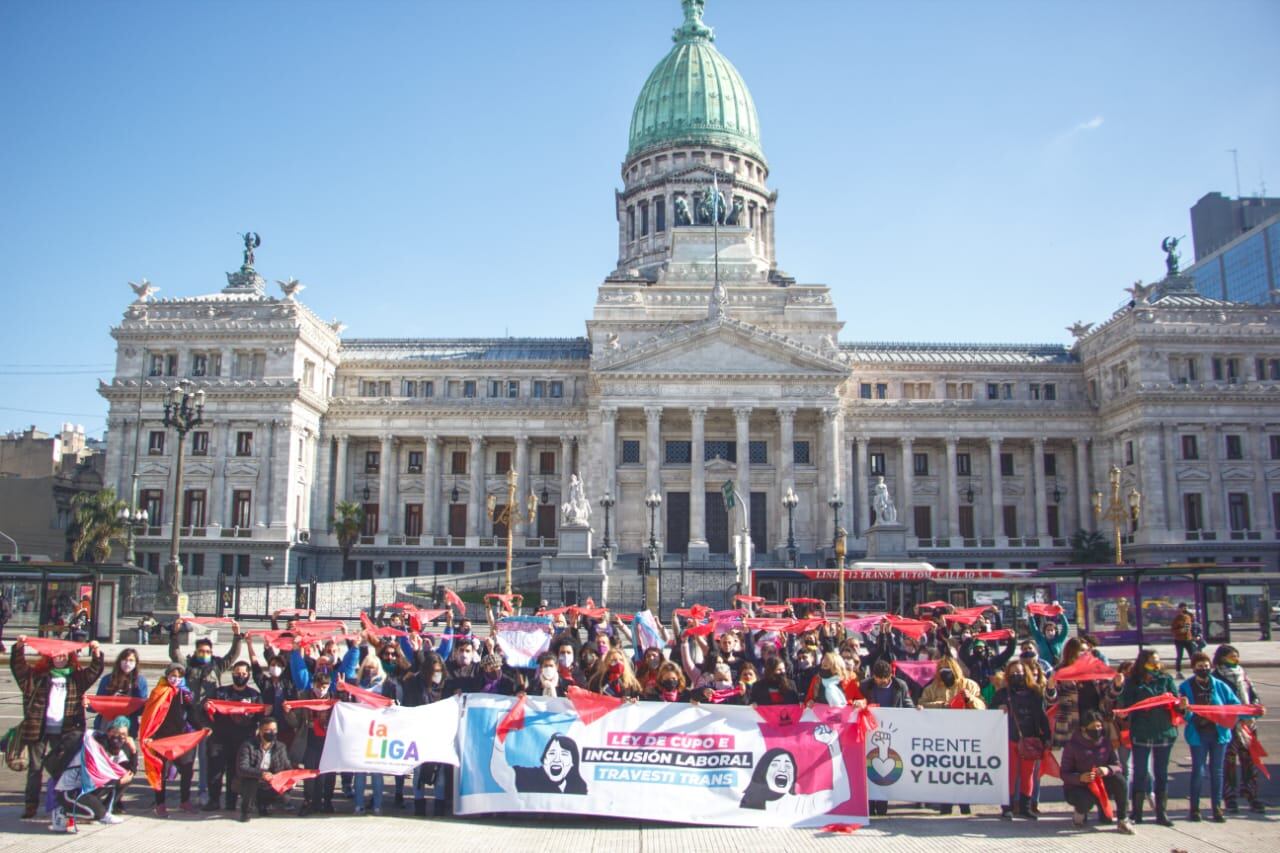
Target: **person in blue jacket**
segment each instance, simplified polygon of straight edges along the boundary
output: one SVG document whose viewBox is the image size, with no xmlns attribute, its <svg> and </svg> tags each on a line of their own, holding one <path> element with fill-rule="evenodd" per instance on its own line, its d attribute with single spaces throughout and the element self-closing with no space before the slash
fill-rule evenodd
<svg viewBox="0 0 1280 853">
<path fill-rule="evenodd" d="M 1189 798 L 1189 821 L 1200 822 L 1200 794 L 1206 761 L 1209 769 L 1212 821 L 1218 823 L 1226 822 L 1223 811 L 1223 786 L 1226 749 L 1232 738 L 1234 727 L 1224 727 L 1193 712 L 1186 712 L 1185 736 L 1192 753 L 1192 767 Z M 1194 675 L 1181 683 L 1179 691 L 1191 705 L 1240 705 L 1234 690 L 1224 682 L 1213 676 L 1211 658 L 1203 652 L 1196 652 L 1191 658 Z"/>
<path fill-rule="evenodd" d="M 1054 617 L 1032 616 L 1029 620 L 1028 628 L 1038 650 L 1040 659 L 1055 665 L 1061 658 L 1062 652 L 1068 637 L 1070 624 L 1064 612 Z"/>
</svg>

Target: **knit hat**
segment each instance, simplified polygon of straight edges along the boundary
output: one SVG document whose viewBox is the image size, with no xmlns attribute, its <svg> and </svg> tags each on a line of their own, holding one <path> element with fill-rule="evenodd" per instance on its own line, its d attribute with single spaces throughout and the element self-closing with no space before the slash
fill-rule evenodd
<svg viewBox="0 0 1280 853">
<path fill-rule="evenodd" d="M 484 656 L 482 663 L 482 668 L 502 667 L 503 662 L 501 656 L 494 654 L 489 654 Z"/>
<path fill-rule="evenodd" d="M 167 677 L 173 673 L 184 674 L 185 672 L 185 668 L 182 664 L 174 662 L 169 664 L 165 669 L 165 676 Z"/>
<path fill-rule="evenodd" d="M 129 718 L 125 716 L 117 716 L 107 726 L 108 730 L 122 728 L 127 730 L 131 727 L 131 722 Z"/>
</svg>

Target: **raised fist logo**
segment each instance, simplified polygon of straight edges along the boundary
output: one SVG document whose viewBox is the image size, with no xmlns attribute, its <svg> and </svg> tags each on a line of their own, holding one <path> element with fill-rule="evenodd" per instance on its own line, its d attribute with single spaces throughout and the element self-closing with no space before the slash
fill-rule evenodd
<svg viewBox="0 0 1280 853">
<path fill-rule="evenodd" d="M 882 728 L 871 735 L 866 759 L 867 763 L 868 780 L 871 784 L 883 787 L 891 785 L 902 776 L 904 765 L 900 755 L 891 748 L 892 733 Z"/>
</svg>

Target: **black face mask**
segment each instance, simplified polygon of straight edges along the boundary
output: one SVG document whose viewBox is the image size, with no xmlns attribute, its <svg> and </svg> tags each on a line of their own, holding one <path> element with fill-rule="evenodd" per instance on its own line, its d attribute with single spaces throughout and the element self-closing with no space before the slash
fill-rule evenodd
<svg viewBox="0 0 1280 853">
<path fill-rule="evenodd" d="M 107 743 L 110 749 L 114 751 L 118 751 L 124 748 L 124 742 L 123 738 L 113 737 L 108 739 Z"/>
<path fill-rule="evenodd" d="M 955 684 L 956 677 L 954 671 L 947 669 L 939 671 L 939 677 L 943 684 L 949 687 Z"/>
<path fill-rule="evenodd" d="M 262 741 L 269 744 L 275 742 L 277 738 L 277 732 L 273 731 L 268 731 L 261 734 Z"/>
<path fill-rule="evenodd" d="M 1008 680 L 1011 687 L 1016 688 L 1020 688 L 1024 687 L 1026 683 L 1025 676 L 1021 675 L 1011 675 Z"/>
<path fill-rule="evenodd" d="M 247 685 L 249 680 L 249 675 L 233 675 L 232 680 L 235 686 L 239 687 L 243 687 Z"/>
<path fill-rule="evenodd" d="M 678 681 L 663 680 L 660 685 L 662 690 L 668 692 L 675 691 L 678 687 Z"/>
<path fill-rule="evenodd" d="M 1092 740 L 1097 740 L 1101 738 L 1103 734 L 1103 727 L 1092 727 L 1085 729 L 1085 736 Z"/>
<path fill-rule="evenodd" d="M 1203 681 L 1208 681 L 1211 674 L 1210 670 L 1206 668 L 1207 669 L 1196 669 L 1195 672 L 1197 678 Z"/>
</svg>

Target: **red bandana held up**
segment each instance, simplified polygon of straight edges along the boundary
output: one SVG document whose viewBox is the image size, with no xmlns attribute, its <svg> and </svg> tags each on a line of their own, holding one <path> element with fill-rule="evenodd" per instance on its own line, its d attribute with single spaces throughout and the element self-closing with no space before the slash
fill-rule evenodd
<svg viewBox="0 0 1280 853">
<path fill-rule="evenodd" d="M 23 649 L 33 651 L 43 656 L 52 657 L 62 655 L 72 656 L 88 646 L 87 642 L 83 643 L 50 638 L 34 638 L 28 637 L 23 643 Z"/>
<path fill-rule="evenodd" d="M 986 641 L 1001 641 L 1013 639 L 1014 633 L 1011 629 L 1005 628 L 977 634 L 974 639 Z"/>
<path fill-rule="evenodd" d="M 306 699 L 285 701 L 283 704 L 284 711 L 289 711 L 297 709 L 306 710 L 317 711 L 321 712 L 331 710 L 338 700 L 330 698 L 323 699 L 315 698 L 313 699 Z"/>
<path fill-rule="evenodd" d="M 268 783 L 276 793 L 283 794 L 300 782 L 315 778 L 319 775 L 319 771 L 312 769 L 290 769 L 273 774 L 272 778 Z"/>
<path fill-rule="evenodd" d="M 171 762 L 193 749 L 202 741 L 211 734 L 211 730 L 206 728 L 192 732 L 159 739 L 144 740 L 143 745 L 146 750 Z"/>
<path fill-rule="evenodd" d="M 1234 727 L 1240 716 L 1256 716 L 1260 714 L 1262 709 L 1256 705 L 1198 705 L 1192 704 L 1187 706 L 1185 710 L 1212 721 L 1217 725 L 1230 729 Z"/>
<path fill-rule="evenodd" d="M 1092 654 L 1080 656 L 1074 663 L 1055 671 L 1054 676 L 1057 682 L 1071 682 L 1109 680 L 1115 678 L 1116 670 L 1108 666 Z"/>
<path fill-rule="evenodd" d="M 466 606 L 462 599 L 452 589 L 445 587 L 443 592 L 446 603 L 450 606 L 455 607 L 460 616 L 465 616 L 466 610 Z"/>
<path fill-rule="evenodd" d="M 220 714 L 230 716 L 244 716 L 263 713 L 269 710 L 270 705 L 259 703 L 252 703 L 218 700 L 207 700 L 204 707 L 212 714 Z"/>
<path fill-rule="evenodd" d="M 108 717 L 129 716 L 137 712 L 146 705 L 146 699 L 124 696 L 94 696 L 87 697 L 88 709 Z"/>
<path fill-rule="evenodd" d="M 893 664 L 895 670 L 914 683 L 920 686 L 925 686 L 935 677 L 937 670 L 937 661 L 898 661 Z"/>
<path fill-rule="evenodd" d="M 588 725 L 598 720 L 622 705 L 622 699 L 615 697 L 603 696 L 576 686 L 571 686 L 567 688 L 566 694 L 578 715 L 584 724 Z"/>
<path fill-rule="evenodd" d="M 1031 616 L 1054 617 L 1061 615 L 1064 611 L 1061 605 L 1057 604 L 1049 604 L 1032 602 L 1026 605 L 1026 610 Z"/>
<path fill-rule="evenodd" d="M 394 702 L 394 698 L 365 689 L 345 680 L 340 673 L 338 679 L 338 692 L 347 694 L 365 706 L 376 708 L 383 708 L 391 706 Z"/>
</svg>

